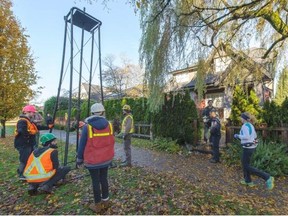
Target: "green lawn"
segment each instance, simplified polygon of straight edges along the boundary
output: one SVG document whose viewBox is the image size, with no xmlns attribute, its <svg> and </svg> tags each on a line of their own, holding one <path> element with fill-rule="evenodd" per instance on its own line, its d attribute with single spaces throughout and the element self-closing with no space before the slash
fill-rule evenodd
<svg viewBox="0 0 288 216">
<path fill-rule="evenodd" d="M 185 215 L 190 214 L 194 215 L 213 214 L 231 214 L 235 215 L 243 214 L 247 215 L 256 214 L 276 214 L 271 203 L 267 203 L 267 206 L 257 205 L 251 205 L 251 202 L 258 204 L 259 197 L 238 198 L 233 195 L 224 195 L 220 192 L 216 194 L 212 193 L 192 184 L 186 179 L 179 178 L 171 173 L 156 173 L 148 169 L 138 167 L 126 168 L 117 167 L 109 170 L 109 174 L 110 194 L 112 207 L 101 214 L 114 215 L 133 214 L 150 215 Z M 50 195 L 42 194 L 35 196 L 29 196 L 27 192 L 28 185 L 24 182 L 19 181 L 17 177 L 16 171 L 18 164 L 18 153 L 13 146 L 13 136 L 8 136 L 4 139 L 0 139 L 0 177 L 0 215 L 14 214 L 18 215 L 25 214 L 37 215 L 38 214 L 47 215 L 51 214 L 62 215 L 77 215 L 81 214 L 89 215 L 94 213 L 87 207 L 93 200 L 92 190 L 90 177 L 86 169 L 75 169 L 71 171 L 67 177 L 68 183 L 58 186 L 53 189 L 54 193 Z M 69 161 L 74 162 L 69 165 L 75 168 L 75 144 L 69 148 Z M 61 162 L 63 159 L 64 143 L 60 143 L 58 149 Z"/>
<path fill-rule="evenodd" d="M 13 135 L 15 130 L 15 126 L 13 125 L 9 125 L 7 126 L 6 124 L 6 135 Z"/>
</svg>

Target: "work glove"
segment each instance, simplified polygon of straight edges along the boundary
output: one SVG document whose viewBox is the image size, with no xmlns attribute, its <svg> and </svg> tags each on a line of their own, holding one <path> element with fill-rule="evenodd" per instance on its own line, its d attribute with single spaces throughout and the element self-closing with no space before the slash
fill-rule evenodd
<svg viewBox="0 0 288 216">
<path fill-rule="evenodd" d="M 48 127 L 50 129 L 54 128 L 54 124 L 49 124 Z"/>
<path fill-rule="evenodd" d="M 81 159 L 77 158 L 76 163 L 77 168 L 82 168 L 83 166 L 83 162 L 84 164 L 83 159 Z"/>
<path fill-rule="evenodd" d="M 234 134 L 234 138 L 237 139 L 239 139 L 239 135 L 238 134 Z"/>
<path fill-rule="evenodd" d="M 127 134 L 125 132 L 122 137 L 124 140 L 126 138 Z"/>
</svg>

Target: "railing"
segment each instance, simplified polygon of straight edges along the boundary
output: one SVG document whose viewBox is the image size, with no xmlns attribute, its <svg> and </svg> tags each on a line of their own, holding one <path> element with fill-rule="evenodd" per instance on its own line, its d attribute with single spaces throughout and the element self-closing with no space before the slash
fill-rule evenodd
<svg viewBox="0 0 288 216">
<path fill-rule="evenodd" d="M 153 139 L 152 128 L 152 124 L 135 124 L 135 131 L 133 135 L 133 137 L 147 138 L 151 140 Z"/>
<path fill-rule="evenodd" d="M 288 128 L 286 127 L 271 128 L 263 127 L 256 127 L 255 129 L 258 135 L 259 134 L 264 139 L 262 140 L 270 139 L 277 140 L 288 145 Z M 233 141 L 234 135 L 235 133 L 239 133 L 241 127 L 237 126 L 226 126 L 226 144 L 228 143 L 232 143 Z"/>
</svg>

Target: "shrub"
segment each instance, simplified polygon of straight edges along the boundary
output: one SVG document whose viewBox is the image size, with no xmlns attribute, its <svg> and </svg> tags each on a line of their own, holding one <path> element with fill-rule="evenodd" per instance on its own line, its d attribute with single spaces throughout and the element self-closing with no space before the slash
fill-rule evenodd
<svg viewBox="0 0 288 216">
<path fill-rule="evenodd" d="M 274 176 L 282 176 L 288 174 L 288 162 L 287 145 L 278 143 L 268 142 L 264 142 L 260 139 L 259 142 L 255 152 L 254 151 L 253 157 L 251 161 L 252 165 L 253 166 L 270 174 Z M 222 159 L 227 165 L 232 166 L 241 166 L 241 160 L 242 148 L 240 144 L 233 143 L 228 145 L 223 154 Z"/>
<path fill-rule="evenodd" d="M 278 143 L 267 142 L 263 142 L 261 141 L 258 145 L 258 146 L 253 156 L 253 165 L 258 168 L 265 171 L 274 176 L 280 176 L 287 175 L 288 173 L 288 162 L 287 145 Z"/>
<path fill-rule="evenodd" d="M 221 156 L 221 160 L 225 162 L 228 166 L 241 166 L 241 160 L 240 160 L 242 152 L 242 148 L 239 142 L 237 143 L 235 142 L 231 144 L 228 144 L 226 148 L 224 150 L 223 154 Z"/>
<path fill-rule="evenodd" d="M 153 142 L 152 149 L 163 151 L 170 153 L 177 153 L 181 152 L 181 147 L 174 141 L 170 138 L 156 138 Z"/>
<path fill-rule="evenodd" d="M 172 138 L 172 140 L 176 140 L 180 144 L 188 143 L 193 145 L 193 142 L 197 136 L 194 129 L 192 124 L 194 120 L 197 120 L 198 116 L 196 106 L 194 102 L 190 97 L 189 92 L 179 92 L 173 95 L 172 93 L 165 95 L 165 99 L 164 104 L 161 108 L 157 113 L 153 113 L 152 119 L 152 123 L 153 127 L 152 130 L 155 137 L 159 137 Z"/>
</svg>

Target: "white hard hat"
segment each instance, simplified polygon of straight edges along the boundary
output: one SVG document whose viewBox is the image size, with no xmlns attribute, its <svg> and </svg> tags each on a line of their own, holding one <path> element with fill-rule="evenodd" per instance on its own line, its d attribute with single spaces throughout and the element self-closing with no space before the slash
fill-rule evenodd
<svg viewBox="0 0 288 216">
<path fill-rule="evenodd" d="M 92 113 L 105 112 L 105 108 L 104 107 L 101 103 L 96 103 L 92 105 L 90 111 Z"/>
</svg>

